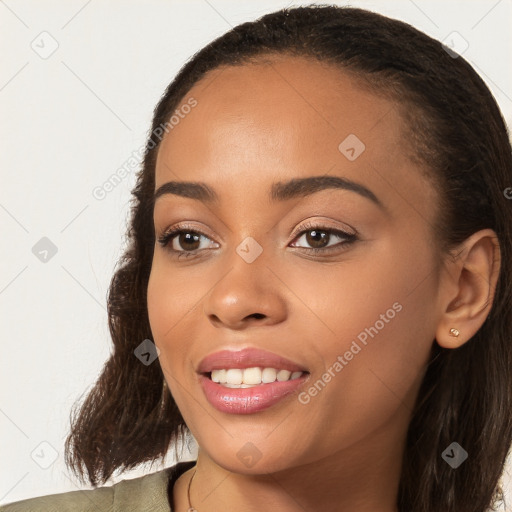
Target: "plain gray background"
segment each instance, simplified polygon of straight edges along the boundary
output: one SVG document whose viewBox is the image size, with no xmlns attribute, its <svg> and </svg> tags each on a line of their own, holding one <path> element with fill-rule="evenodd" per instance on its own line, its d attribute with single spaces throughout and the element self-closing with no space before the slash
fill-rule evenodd
<svg viewBox="0 0 512 512">
<path fill-rule="evenodd" d="M 0 270 L 0 297 L 2 337 L 0 416 L 0 503 L 78 489 L 63 463 L 63 448 L 72 404 L 93 384 L 111 350 L 106 313 L 106 293 L 116 260 L 122 254 L 131 188 L 138 165 L 128 164 L 129 175 L 102 199 L 92 194 L 145 143 L 154 106 L 177 71 L 194 52 L 235 25 L 286 6 L 306 4 L 311 2 L 191 0 L 183 1 L 102 1 L 98 0 L 46 1 L 5 0 L 0 2 L 0 35 L 3 46 L 0 74 L 1 156 L 0 216 L 2 229 L 2 264 Z M 468 45 L 463 54 L 491 88 L 509 124 L 512 119 L 512 39 L 510 35 L 512 1 L 441 1 L 402 0 L 396 1 L 358 1 L 350 3 L 405 21 L 441 41 L 457 31 L 458 44 Z M 136 477 L 150 470 L 144 467 L 111 480 Z M 174 462 L 171 453 L 164 465 L 154 465 L 151 472 Z"/>
</svg>

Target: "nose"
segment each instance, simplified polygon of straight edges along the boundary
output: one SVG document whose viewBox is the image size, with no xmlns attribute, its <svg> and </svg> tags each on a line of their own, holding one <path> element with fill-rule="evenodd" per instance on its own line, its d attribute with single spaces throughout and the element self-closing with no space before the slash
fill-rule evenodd
<svg viewBox="0 0 512 512">
<path fill-rule="evenodd" d="M 283 290 L 283 284 L 268 267 L 263 259 L 248 263 L 240 258 L 232 267 L 214 286 L 203 302 L 203 311 L 213 325 L 218 328 L 223 327 L 235 330 L 241 330 L 251 326 L 265 326 L 274 325 L 284 321 L 287 314 L 287 306 Z"/>
</svg>

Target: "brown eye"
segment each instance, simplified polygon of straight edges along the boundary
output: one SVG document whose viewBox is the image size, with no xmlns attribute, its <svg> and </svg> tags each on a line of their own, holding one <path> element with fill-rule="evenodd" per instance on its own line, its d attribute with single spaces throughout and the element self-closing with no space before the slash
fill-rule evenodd
<svg viewBox="0 0 512 512">
<path fill-rule="evenodd" d="M 307 228 L 300 232 L 298 237 L 295 238 L 296 241 L 293 246 L 302 248 L 308 251 L 314 252 L 325 253 L 338 250 L 342 250 L 343 247 L 352 243 L 357 239 L 357 235 L 352 233 L 348 233 L 330 228 L 319 226 L 303 226 Z M 297 241 L 302 239 L 304 239 L 304 242 L 310 247 L 297 246 Z M 336 243 L 336 239 L 340 240 Z M 330 243 L 332 241 L 335 243 Z"/>
<path fill-rule="evenodd" d="M 179 256 L 184 255 L 186 256 L 193 255 L 200 250 L 211 247 L 216 245 L 203 233 L 182 226 L 178 226 L 165 232 L 157 239 L 160 245 L 171 253 Z M 205 246 L 201 247 L 201 243 L 202 239 L 210 240 L 210 243 L 202 244 Z"/>
<path fill-rule="evenodd" d="M 201 235 L 195 233 L 189 232 L 181 232 L 175 238 L 179 246 L 184 249 L 194 251 L 198 249 L 200 244 L 199 241 Z"/>
<path fill-rule="evenodd" d="M 316 230 L 310 230 L 306 232 L 306 240 L 308 244 L 309 244 L 314 248 L 321 248 L 325 247 L 330 239 L 330 235 L 328 235 L 326 231 Z"/>
</svg>

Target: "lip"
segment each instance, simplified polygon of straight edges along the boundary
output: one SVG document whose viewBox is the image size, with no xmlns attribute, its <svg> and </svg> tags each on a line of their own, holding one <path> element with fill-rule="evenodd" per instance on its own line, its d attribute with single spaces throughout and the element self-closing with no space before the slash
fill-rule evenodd
<svg viewBox="0 0 512 512">
<path fill-rule="evenodd" d="M 198 373 L 202 374 L 211 372 L 212 370 L 237 368 L 242 369 L 253 367 L 267 367 L 274 368 L 278 370 L 283 369 L 293 372 L 299 371 L 308 372 L 307 368 L 288 359 L 271 352 L 256 348 L 245 348 L 237 351 L 229 350 L 224 350 L 213 353 L 202 359 L 197 369 Z"/>
<path fill-rule="evenodd" d="M 287 381 L 268 383 L 259 385 L 249 388 L 228 388 L 212 381 L 208 376 L 202 375 L 199 376 L 200 384 L 208 402 L 217 410 L 224 413 L 244 415 L 258 412 L 266 409 L 276 404 L 293 393 L 296 393 L 298 388 L 303 385 L 308 378 L 310 374 L 304 374 L 296 379 Z"/>
</svg>

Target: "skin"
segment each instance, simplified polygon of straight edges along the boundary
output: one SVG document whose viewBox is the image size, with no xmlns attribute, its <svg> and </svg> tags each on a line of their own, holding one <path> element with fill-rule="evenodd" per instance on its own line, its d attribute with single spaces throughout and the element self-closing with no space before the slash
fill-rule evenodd
<svg viewBox="0 0 512 512">
<path fill-rule="evenodd" d="M 453 259 L 438 252 L 433 225 L 438 196 L 422 169 L 408 158 L 407 132 L 396 105 L 365 90 L 338 69 L 303 58 L 280 56 L 266 62 L 214 70 L 190 90 L 182 104 L 192 95 L 199 104 L 164 137 L 157 157 L 155 190 L 169 180 L 206 182 L 222 198 L 217 206 L 169 194 L 159 197 L 153 210 L 156 236 L 182 221 L 205 234 L 196 256 L 177 259 L 168 250 L 187 251 L 177 236 L 165 249 L 156 242 L 148 290 L 148 311 L 165 378 L 185 420 L 200 448 L 191 492 L 191 504 L 199 511 L 243 510 L 322 511 L 394 512 L 396 505 L 403 450 L 411 412 L 434 340 L 446 348 L 457 348 L 476 334 L 490 311 L 499 268 L 499 249 L 494 231 L 484 229 L 468 238 Z M 293 394 L 272 407 L 254 414 L 236 415 L 219 412 L 208 403 L 198 383 L 196 368 L 203 357 L 218 350 L 257 347 L 274 352 L 307 367 L 311 375 L 306 390 L 347 350 L 360 332 L 373 325 L 396 301 L 403 307 L 351 361 L 306 405 Z M 349 178 L 371 189 L 386 209 L 349 190 L 326 189 L 302 198 L 272 203 L 267 198 L 272 182 L 323 174 Z M 326 256 L 307 253 L 313 242 L 301 227 L 308 220 L 323 228 L 357 231 L 358 240 Z M 174 487 L 174 511 L 188 510 L 187 489 L 194 468 L 181 476 Z M 350 134 L 355 134 L 367 147 L 355 161 L 349 161 L 337 147 Z M 250 235 L 264 250 L 250 265 L 234 250 Z M 262 458 L 249 469 L 236 455 L 248 441 L 257 447 Z M 331 233 L 329 247 L 344 241 Z M 461 332 L 457 338 L 448 334 L 453 326 Z"/>
</svg>

